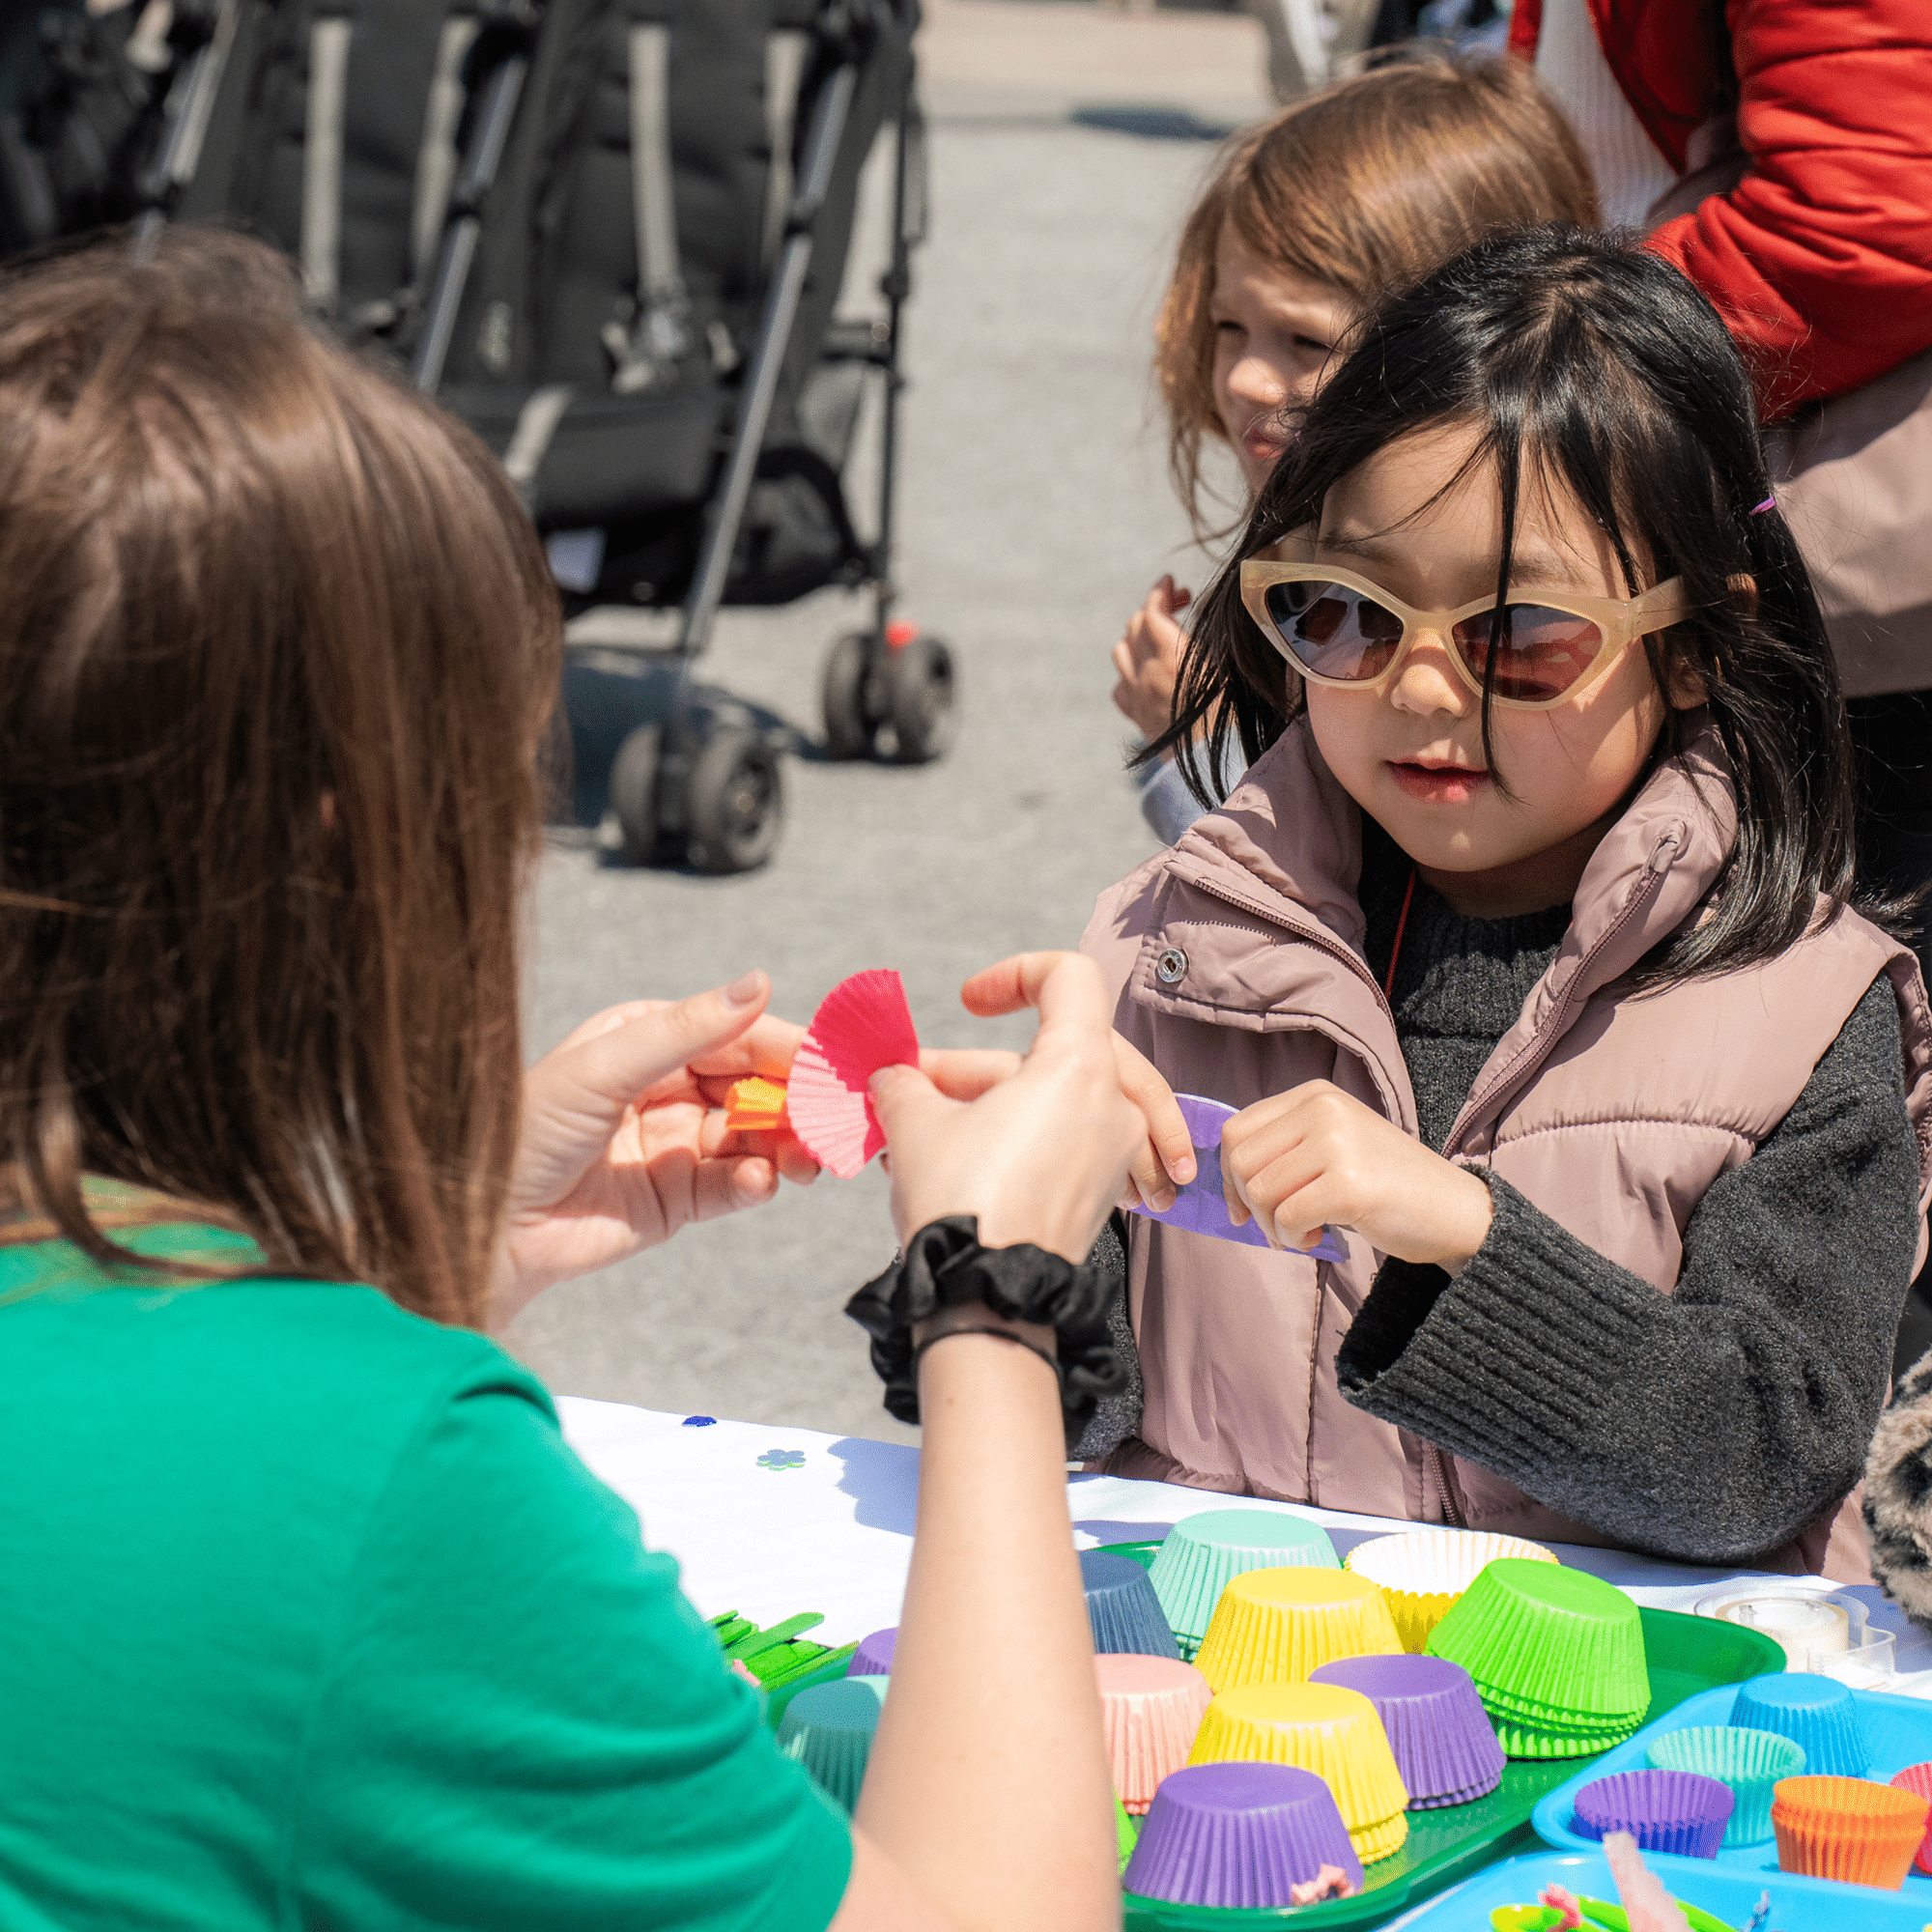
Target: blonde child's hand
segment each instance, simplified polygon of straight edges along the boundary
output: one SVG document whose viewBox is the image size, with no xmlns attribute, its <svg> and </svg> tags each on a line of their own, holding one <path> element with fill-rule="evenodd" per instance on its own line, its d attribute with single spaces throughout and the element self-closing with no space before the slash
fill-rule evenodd
<svg viewBox="0 0 1932 1932">
<path fill-rule="evenodd" d="M 1354 1230 L 1384 1254 L 1456 1271 L 1481 1247 L 1492 1218 L 1492 1197 L 1482 1179 L 1432 1151 L 1361 1102 L 1325 1081 L 1315 1081 L 1251 1105 L 1224 1123 L 1221 1175 L 1230 1217 L 1237 1228 L 1253 1217 L 1271 1245 L 1306 1249 L 1316 1244 L 1325 1224 Z"/>
<path fill-rule="evenodd" d="M 1191 601 L 1191 590 L 1177 586 L 1171 574 L 1163 576 L 1151 588 L 1145 603 L 1131 616 L 1112 654 L 1118 680 L 1112 696 L 1115 705 L 1150 741 L 1167 729 L 1172 719 L 1173 696 L 1187 636 L 1174 619 Z"/>
</svg>

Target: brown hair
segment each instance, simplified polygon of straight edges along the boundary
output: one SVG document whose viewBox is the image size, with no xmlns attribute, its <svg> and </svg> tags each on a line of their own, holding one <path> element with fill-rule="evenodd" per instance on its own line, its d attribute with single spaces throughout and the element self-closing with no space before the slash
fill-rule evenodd
<svg viewBox="0 0 1932 1932">
<path fill-rule="evenodd" d="M 135 1183 L 232 1221 L 256 1236 L 273 1271 L 372 1281 L 404 1305 L 441 1321 L 479 1321 L 517 1125 L 521 1062 L 517 954 L 520 891 L 542 814 L 536 760 L 557 676 L 560 614 L 541 548 L 497 465 L 468 430 L 305 326 L 289 270 L 265 248 L 232 236 L 177 231 L 144 266 L 110 242 L 0 279 L 0 1151 L 16 1199 L 99 1261 L 127 1260 L 89 1208 L 83 1175 Z"/>
<path fill-rule="evenodd" d="M 1204 435 L 1227 438 L 1212 396 L 1215 334 L 1210 309 L 1217 252 L 1225 220 L 1263 262 L 1342 291 L 1364 309 L 1382 294 L 1417 279 L 1469 244 L 1496 231 L 1558 220 L 1592 228 L 1599 213 L 1589 164 L 1574 132 L 1525 63 L 1512 58 L 1466 62 L 1433 53 L 1378 66 L 1293 104 L 1235 138 L 1185 225 L 1157 323 L 1156 371 L 1168 413 L 1170 472 L 1199 534 L 1203 533 L 1201 442 Z"/>
</svg>

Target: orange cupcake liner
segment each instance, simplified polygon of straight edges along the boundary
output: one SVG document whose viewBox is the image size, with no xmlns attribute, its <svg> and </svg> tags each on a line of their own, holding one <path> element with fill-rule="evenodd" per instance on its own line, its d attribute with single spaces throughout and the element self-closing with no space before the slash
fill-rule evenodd
<svg viewBox="0 0 1932 1932">
<path fill-rule="evenodd" d="M 1780 1870 L 1898 1890 L 1925 1837 L 1932 1802 L 1909 1789 L 1840 1776 L 1804 1776 L 1780 1780 L 1774 1788 L 1772 1815 Z"/>
<path fill-rule="evenodd" d="M 769 1131 L 784 1125 L 787 1092 L 785 1084 L 760 1076 L 749 1076 L 733 1083 L 727 1090 L 725 1099 L 726 1128 L 732 1131 Z"/>
</svg>

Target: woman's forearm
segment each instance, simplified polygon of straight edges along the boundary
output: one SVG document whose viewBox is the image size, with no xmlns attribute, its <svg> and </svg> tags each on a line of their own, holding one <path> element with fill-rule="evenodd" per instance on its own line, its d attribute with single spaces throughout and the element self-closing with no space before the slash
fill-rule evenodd
<svg viewBox="0 0 1932 1932">
<path fill-rule="evenodd" d="M 1065 1499 L 1063 1417 L 1053 1372 L 1025 1349 L 993 1337 L 965 1334 L 932 1347 L 921 1361 L 922 1459 L 918 1531 L 894 1662 L 892 1691 L 882 1715 L 855 1824 L 961 1932 L 1082 1932 L 1118 1922 L 1119 1897 L 1108 1771 L 1084 1599 Z"/>
</svg>

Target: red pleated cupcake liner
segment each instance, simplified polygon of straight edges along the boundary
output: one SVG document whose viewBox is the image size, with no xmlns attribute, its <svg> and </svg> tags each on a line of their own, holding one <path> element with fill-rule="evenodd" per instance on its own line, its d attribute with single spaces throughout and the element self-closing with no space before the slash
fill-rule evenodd
<svg viewBox="0 0 1932 1932">
<path fill-rule="evenodd" d="M 834 988 L 820 1005 L 794 1058 L 787 1086 L 786 1111 L 793 1133 L 819 1165 L 838 1179 L 852 1179 L 886 1143 L 867 1091 L 871 1076 L 887 1065 L 919 1064 L 919 1045 L 898 974 L 885 968 L 859 973 Z"/>
</svg>

